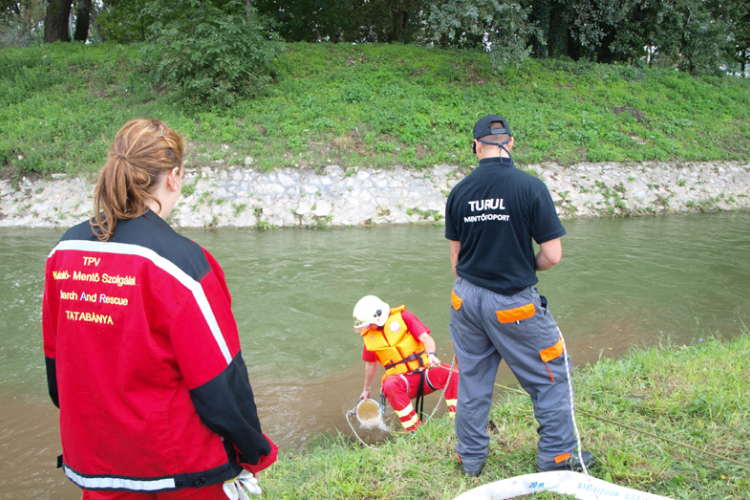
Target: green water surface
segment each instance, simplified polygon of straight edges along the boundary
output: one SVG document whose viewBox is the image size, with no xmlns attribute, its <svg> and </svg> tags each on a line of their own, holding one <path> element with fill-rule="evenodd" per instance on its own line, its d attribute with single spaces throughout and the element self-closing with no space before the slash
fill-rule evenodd
<svg viewBox="0 0 750 500">
<path fill-rule="evenodd" d="M 448 326 L 452 278 L 448 245 L 439 226 L 393 226 L 328 230 L 181 230 L 213 253 L 226 272 L 245 357 L 254 385 L 268 385 L 280 380 L 316 380 L 356 369 L 358 379 L 362 341 L 352 330 L 351 309 L 361 296 L 374 293 L 393 306 L 404 304 L 432 329 L 441 357 L 449 360 L 451 352 Z M 662 341 L 695 342 L 710 332 L 736 336 L 743 323 L 750 324 L 750 212 L 608 220 L 591 219 L 566 222 L 562 263 L 540 275 L 539 291 L 546 295 L 576 364 L 594 360 L 601 355 L 618 355 L 633 344 Z M 63 232 L 61 230 L 0 229 L 0 396 L 23 395 L 33 402 L 47 398 L 41 335 L 41 302 L 45 258 Z"/>
</svg>

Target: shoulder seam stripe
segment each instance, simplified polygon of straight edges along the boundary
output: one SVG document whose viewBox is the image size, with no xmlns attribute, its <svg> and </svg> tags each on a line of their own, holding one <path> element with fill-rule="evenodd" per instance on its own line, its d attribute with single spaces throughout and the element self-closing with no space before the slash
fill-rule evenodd
<svg viewBox="0 0 750 500">
<path fill-rule="evenodd" d="M 90 251 L 113 254 L 139 256 L 149 260 L 157 266 L 175 278 L 189 290 L 191 291 L 210 329 L 227 364 L 231 364 L 232 358 L 230 352 L 200 282 L 195 280 L 173 263 L 150 249 L 137 245 L 120 243 L 79 240 L 66 240 L 58 243 L 49 254 L 49 259 L 57 250 L 71 250 Z"/>
</svg>

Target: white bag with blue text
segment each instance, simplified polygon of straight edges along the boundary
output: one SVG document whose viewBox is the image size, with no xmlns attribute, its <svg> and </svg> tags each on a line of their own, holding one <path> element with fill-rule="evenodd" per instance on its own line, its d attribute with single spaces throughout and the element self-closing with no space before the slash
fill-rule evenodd
<svg viewBox="0 0 750 500">
<path fill-rule="evenodd" d="M 510 499 L 543 491 L 549 491 L 563 494 L 572 495 L 581 500 L 602 500 L 615 498 L 619 500 L 672 500 L 671 498 L 644 492 L 612 484 L 602 480 L 571 471 L 560 471 L 558 472 L 545 472 L 523 475 L 487 484 L 473 489 L 458 496 L 453 500 L 499 500 Z"/>
</svg>

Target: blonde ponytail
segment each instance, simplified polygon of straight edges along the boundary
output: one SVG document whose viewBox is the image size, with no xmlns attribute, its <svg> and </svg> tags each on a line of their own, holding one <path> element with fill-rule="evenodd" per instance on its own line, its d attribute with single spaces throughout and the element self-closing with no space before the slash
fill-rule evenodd
<svg viewBox="0 0 750 500">
<path fill-rule="evenodd" d="M 179 135 L 162 122 L 154 119 L 136 119 L 128 122 L 118 131 L 105 163 L 99 172 L 98 178 L 94 193 L 94 217 L 90 222 L 93 231 L 99 240 L 108 241 L 113 234 L 118 221 L 136 218 L 146 212 L 149 200 L 154 200 L 161 206 L 158 200 L 151 194 L 159 179 L 175 167 L 182 168 L 184 144 Z"/>
</svg>

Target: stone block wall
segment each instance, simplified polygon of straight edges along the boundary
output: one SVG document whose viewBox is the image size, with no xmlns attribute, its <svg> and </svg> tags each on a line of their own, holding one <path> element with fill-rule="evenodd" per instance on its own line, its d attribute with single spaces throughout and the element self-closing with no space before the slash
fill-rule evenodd
<svg viewBox="0 0 750 500">
<path fill-rule="evenodd" d="M 406 170 L 399 167 L 387 170 L 360 168 L 343 169 L 333 164 L 318 171 L 294 169 L 260 172 L 248 167 L 237 167 L 192 169 L 187 165 L 182 197 L 169 221 L 174 225 L 182 227 L 255 227 L 261 229 L 276 227 L 307 227 L 352 226 L 395 223 L 442 223 L 446 198 L 450 189 L 468 173 L 451 166 L 437 166 L 425 171 Z M 519 166 L 545 182 L 562 218 L 593 217 L 614 217 L 743 209 L 750 208 L 750 164 L 722 163 L 686 163 L 682 164 L 649 163 L 636 165 L 616 164 L 581 164 L 565 167 L 554 164 Z M 73 177 L 54 173 L 50 178 L 38 179 L 23 178 L 15 185 L 10 180 L 0 181 L 0 226 L 53 227 L 68 227 L 91 216 L 94 176 Z"/>
</svg>

